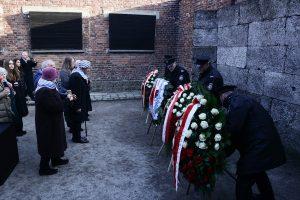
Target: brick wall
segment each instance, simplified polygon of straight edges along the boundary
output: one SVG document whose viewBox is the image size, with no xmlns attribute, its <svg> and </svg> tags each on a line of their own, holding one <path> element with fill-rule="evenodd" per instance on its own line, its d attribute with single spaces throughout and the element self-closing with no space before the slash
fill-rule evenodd
<svg viewBox="0 0 300 200">
<path fill-rule="evenodd" d="M 78 59 L 88 59 L 92 61 L 93 67 L 92 72 L 93 90 L 125 90 L 138 89 L 141 81 L 145 75 L 152 67 L 148 66 L 161 66 L 164 54 L 176 54 L 176 41 L 177 29 L 175 21 L 178 14 L 178 5 L 177 0 L 128 0 L 124 1 L 108 0 L 71 0 L 67 1 L 59 0 L 1 0 L 0 9 L 0 59 L 18 57 L 21 51 L 30 49 L 29 30 L 29 18 L 20 11 L 26 6 L 42 6 L 42 7 L 55 10 L 59 8 L 78 9 L 83 11 L 83 39 L 84 53 L 62 54 L 63 53 L 35 54 L 34 56 L 39 62 L 50 58 L 54 60 L 59 67 L 65 56 L 71 55 Z M 160 17 L 157 21 L 156 32 L 155 53 L 151 54 L 124 53 L 120 54 L 114 53 L 107 53 L 108 45 L 108 21 L 104 14 L 110 11 L 121 11 L 126 9 L 139 10 L 148 10 L 159 11 Z"/>
<path fill-rule="evenodd" d="M 295 149 L 300 153 L 300 120 L 300 31 L 300 0 L 249 0 L 248 1 L 214 11 L 198 10 L 195 14 L 195 22 L 193 44 L 192 49 L 202 50 L 209 47 L 216 50 L 216 54 L 217 66 L 224 78 L 225 84 L 232 84 L 237 85 L 239 89 L 249 94 L 257 99 L 271 114 L 276 124 L 284 142 L 287 148 Z"/>
</svg>

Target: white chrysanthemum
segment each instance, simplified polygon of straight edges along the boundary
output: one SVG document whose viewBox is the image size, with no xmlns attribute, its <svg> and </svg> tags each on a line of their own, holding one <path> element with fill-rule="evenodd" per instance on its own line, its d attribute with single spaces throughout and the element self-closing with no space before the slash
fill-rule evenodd
<svg viewBox="0 0 300 200">
<path fill-rule="evenodd" d="M 183 148 L 187 148 L 188 144 L 185 140 L 183 143 Z"/>
<path fill-rule="evenodd" d="M 175 106 L 178 106 L 180 104 L 177 102 L 176 101 Z"/>
<path fill-rule="evenodd" d="M 185 112 L 187 108 L 185 108 L 187 107 L 183 108 L 182 112 Z"/>
<path fill-rule="evenodd" d="M 182 104 L 179 104 L 178 107 L 181 108 L 182 108 Z"/>
<path fill-rule="evenodd" d="M 176 109 L 173 109 L 173 110 L 174 115 L 177 111 Z"/>
<path fill-rule="evenodd" d="M 218 109 L 214 108 L 211 110 L 211 114 L 214 115 L 218 115 L 219 113 Z"/>
<path fill-rule="evenodd" d="M 195 141 L 195 144 L 198 148 L 200 143 L 198 140 L 196 143 Z"/>
<path fill-rule="evenodd" d="M 182 115 L 182 113 L 178 111 L 176 114 L 177 117 L 181 117 Z"/>
<path fill-rule="evenodd" d="M 190 138 L 192 134 L 192 130 L 188 129 L 186 132 L 186 133 L 185 137 L 188 138 Z"/>
<path fill-rule="evenodd" d="M 184 98 L 181 98 L 180 101 L 180 103 L 184 103 Z"/>
<path fill-rule="evenodd" d="M 222 137 L 220 134 L 216 134 L 214 138 L 215 141 L 217 142 L 221 141 Z"/>
<path fill-rule="evenodd" d="M 204 134 L 200 134 L 199 136 L 199 140 L 203 142 L 206 141 L 206 138 Z"/>
<path fill-rule="evenodd" d="M 222 123 L 218 122 L 220 123 L 215 124 L 216 131 L 217 129 L 218 131 L 222 129 Z"/>
<path fill-rule="evenodd" d="M 195 130 L 198 128 L 198 124 L 195 122 L 194 121 L 191 125 L 191 128 Z"/>
<path fill-rule="evenodd" d="M 190 100 L 191 98 L 191 96 L 188 96 L 187 99 Z"/>
<path fill-rule="evenodd" d="M 192 91 L 190 94 L 191 98 L 192 97 L 195 95 Z"/>
<path fill-rule="evenodd" d="M 214 146 L 214 149 L 218 151 L 220 148 L 219 142 L 218 144 L 217 142 Z"/>
<path fill-rule="evenodd" d="M 206 118 L 206 114 L 204 113 L 202 113 L 198 116 L 200 120 L 205 120 Z"/>
<path fill-rule="evenodd" d="M 200 102 L 201 105 L 206 105 L 207 101 L 206 99 L 201 99 Z"/>
<path fill-rule="evenodd" d="M 207 148 L 206 143 L 202 142 L 200 142 L 198 147 L 201 149 L 206 149 Z"/>
<path fill-rule="evenodd" d="M 196 99 L 200 100 L 205 97 L 202 95 L 196 95 L 195 98 L 198 98 Z"/>
<path fill-rule="evenodd" d="M 187 94 L 185 93 L 184 92 L 182 96 L 185 98 L 187 97 Z"/>
<path fill-rule="evenodd" d="M 207 122 L 205 121 L 201 121 L 200 126 L 204 129 L 208 128 L 209 126 Z"/>
</svg>

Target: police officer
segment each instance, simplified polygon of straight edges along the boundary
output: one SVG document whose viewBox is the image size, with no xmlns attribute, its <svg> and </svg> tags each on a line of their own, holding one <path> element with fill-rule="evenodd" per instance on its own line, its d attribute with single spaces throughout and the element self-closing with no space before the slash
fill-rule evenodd
<svg viewBox="0 0 300 200">
<path fill-rule="evenodd" d="M 265 109 L 257 102 L 253 99 L 245 95 L 240 95 L 234 92 L 235 86 L 223 86 L 218 93 L 222 104 L 228 111 L 226 118 L 226 127 L 231 136 L 232 146 L 228 149 L 227 154 L 229 155 L 237 149 L 240 153 L 240 157 L 237 166 L 236 199 L 239 200 L 247 200 L 252 198 L 252 186 L 256 183 L 260 193 L 259 199 L 269 200 L 273 200 L 274 196 L 271 184 L 266 172 L 268 170 L 278 167 L 286 162 L 285 152 L 279 135 L 271 117 Z"/>
<path fill-rule="evenodd" d="M 172 56 L 166 55 L 165 58 L 165 66 L 166 64 L 165 73 L 165 79 L 169 81 L 174 88 L 176 90 L 178 86 L 183 85 L 187 83 L 190 83 L 190 78 L 189 74 L 186 69 L 178 65 L 175 58 Z"/>
<path fill-rule="evenodd" d="M 217 90 L 223 86 L 223 79 L 221 75 L 217 69 L 212 66 L 208 58 L 199 58 L 201 59 L 196 59 L 195 64 L 197 69 L 199 69 L 199 77 L 198 81 L 202 84 L 204 88 L 210 91 L 215 95 L 217 95 Z"/>
</svg>

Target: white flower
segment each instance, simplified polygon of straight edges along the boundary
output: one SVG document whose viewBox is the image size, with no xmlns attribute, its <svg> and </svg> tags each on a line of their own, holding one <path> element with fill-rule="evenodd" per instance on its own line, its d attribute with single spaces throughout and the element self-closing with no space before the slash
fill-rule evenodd
<svg viewBox="0 0 300 200">
<path fill-rule="evenodd" d="M 187 107 L 183 108 L 182 112 L 185 112 L 187 108 L 185 108 Z"/>
<path fill-rule="evenodd" d="M 200 142 L 198 147 L 201 149 L 206 149 L 207 147 L 205 143 L 204 142 Z"/>
<path fill-rule="evenodd" d="M 204 113 L 202 113 L 198 116 L 200 120 L 205 120 L 206 118 L 206 114 Z"/>
<path fill-rule="evenodd" d="M 195 144 L 198 148 L 200 143 L 198 140 L 196 143 L 195 141 Z"/>
<path fill-rule="evenodd" d="M 183 148 L 187 148 L 188 144 L 186 141 L 184 141 L 183 146 Z"/>
<path fill-rule="evenodd" d="M 181 108 L 182 108 L 182 104 L 179 104 L 178 107 Z"/>
<path fill-rule="evenodd" d="M 193 91 L 192 93 L 191 91 L 190 96 L 193 97 L 194 95 Z"/>
<path fill-rule="evenodd" d="M 188 96 L 187 99 L 190 100 L 191 98 L 191 96 Z"/>
<path fill-rule="evenodd" d="M 199 140 L 203 142 L 206 140 L 205 135 L 204 134 L 200 134 L 199 136 Z"/>
<path fill-rule="evenodd" d="M 182 93 L 184 94 L 182 95 L 184 98 L 188 96 L 187 95 L 186 93 Z"/>
<path fill-rule="evenodd" d="M 222 123 L 218 122 L 220 123 L 215 124 L 216 131 L 217 129 L 218 131 L 222 129 Z"/>
<path fill-rule="evenodd" d="M 185 137 L 188 138 L 190 138 L 192 134 L 192 130 L 188 129 L 186 132 L 186 133 Z"/>
<path fill-rule="evenodd" d="M 201 99 L 200 102 L 201 105 L 206 105 L 207 101 L 206 99 Z"/>
<path fill-rule="evenodd" d="M 176 109 L 173 109 L 173 110 L 174 115 L 177 111 Z"/>
<path fill-rule="evenodd" d="M 214 146 L 214 149 L 218 151 L 220 148 L 219 142 L 218 144 L 217 142 Z"/>
<path fill-rule="evenodd" d="M 214 138 L 215 141 L 217 142 L 221 141 L 222 137 L 220 134 L 216 134 Z"/>
<path fill-rule="evenodd" d="M 199 127 L 198 126 L 196 122 L 194 122 L 191 124 L 191 128 L 195 130 Z"/>
<path fill-rule="evenodd" d="M 182 113 L 178 111 L 176 114 L 177 117 L 181 117 L 182 115 Z"/>
<path fill-rule="evenodd" d="M 205 121 L 201 121 L 200 126 L 204 129 L 208 128 L 209 126 L 207 122 Z"/>
<path fill-rule="evenodd" d="M 176 101 L 175 106 L 178 106 L 180 104 L 177 102 Z"/>
<path fill-rule="evenodd" d="M 195 98 L 198 98 L 196 99 L 200 100 L 205 97 L 202 95 L 196 95 Z"/>
<path fill-rule="evenodd" d="M 211 110 L 211 114 L 214 115 L 218 115 L 219 113 L 218 109 L 214 108 Z"/>
<path fill-rule="evenodd" d="M 182 103 L 184 103 L 184 98 L 181 98 L 180 101 Z"/>
</svg>

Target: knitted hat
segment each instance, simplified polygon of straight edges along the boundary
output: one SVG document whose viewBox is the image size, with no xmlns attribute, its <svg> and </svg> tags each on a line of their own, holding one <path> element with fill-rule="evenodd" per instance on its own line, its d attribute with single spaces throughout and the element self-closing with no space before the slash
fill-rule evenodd
<svg viewBox="0 0 300 200">
<path fill-rule="evenodd" d="M 52 81 L 56 79 L 58 76 L 58 72 L 55 68 L 51 67 L 47 67 L 43 69 L 42 72 L 42 78 L 48 81 Z"/>
<path fill-rule="evenodd" d="M 78 65 L 79 68 L 87 68 L 91 67 L 91 62 L 86 60 L 81 60 Z"/>
</svg>

